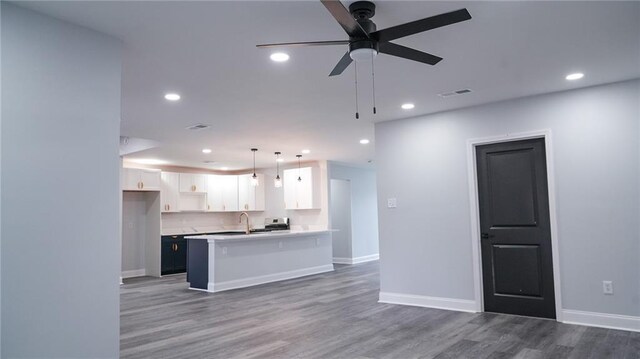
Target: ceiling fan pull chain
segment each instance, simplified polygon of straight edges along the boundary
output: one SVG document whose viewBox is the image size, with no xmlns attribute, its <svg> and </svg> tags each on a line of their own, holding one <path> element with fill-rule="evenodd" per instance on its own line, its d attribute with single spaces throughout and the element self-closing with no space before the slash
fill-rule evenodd
<svg viewBox="0 0 640 359">
<path fill-rule="evenodd" d="M 358 62 L 354 61 L 355 82 L 355 95 L 356 109 L 355 118 L 358 119 L 359 119 L 359 115 L 358 98 L 358 90 L 357 71 L 357 63 Z"/>
<path fill-rule="evenodd" d="M 372 81 L 373 110 L 373 114 L 375 115 L 376 113 L 376 104 L 375 85 L 375 79 L 374 60 L 374 56 L 372 51 L 371 55 Z"/>
</svg>

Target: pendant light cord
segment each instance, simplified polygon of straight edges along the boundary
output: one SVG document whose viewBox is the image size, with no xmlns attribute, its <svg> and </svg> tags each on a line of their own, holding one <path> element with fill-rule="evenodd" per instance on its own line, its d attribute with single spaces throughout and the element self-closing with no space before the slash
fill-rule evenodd
<svg viewBox="0 0 640 359">
<path fill-rule="evenodd" d="M 354 61 L 355 77 L 355 97 L 356 109 L 355 118 L 358 119 L 359 119 L 359 115 L 358 96 L 358 89 L 357 70 L 357 61 Z"/>
<path fill-rule="evenodd" d="M 375 53 L 371 52 L 371 65 L 372 73 L 371 71 L 372 78 L 372 82 L 373 110 L 373 114 L 376 114 L 376 104 L 375 85 L 375 80 L 374 61 L 374 54 Z"/>
</svg>

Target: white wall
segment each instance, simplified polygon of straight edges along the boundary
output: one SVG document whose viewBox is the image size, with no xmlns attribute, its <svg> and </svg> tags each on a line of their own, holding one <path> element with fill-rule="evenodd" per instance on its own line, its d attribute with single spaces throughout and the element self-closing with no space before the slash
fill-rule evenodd
<svg viewBox="0 0 640 359">
<path fill-rule="evenodd" d="M 561 282 L 564 309 L 640 316 L 640 174 L 640 80 L 625 82 L 497 103 L 410 119 L 376 124 L 376 150 L 377 156 L 381 259 L 381 292 L 474 300 L 466 140 L 471 139 L 545 129 L 552 130 L 555 176 Z M 602 280 L 613 280 L 615 295 L 608 296 L 602 293 Z M 397 197 L 397 209 L 386 209 L 387 198 Z"/>
<path fill-rule="evenodd" d="M 378 227 L 376 179 L 376 170 L 352 167 L 334 162 L 329 162 L 329 179 L 338 179 L 349 180 L 351 184 L 352 230 L 352 258 L 356 258 L 377 255 L 379 252 L 378 235 Z"/>
<path fill-rule="evenodd" d="M 1 326 L 2 320 L 2 280 L 2 263 L 1 259 L 2 247 L 2 231 L 1 222 L 2 215 L 1 211 L 2 203 L 1 199 L 2 187 L 2 164 L 1 166 L 2 152 L 1 150 L 2 146 L 2 112 L 0 109 L 0 359 L 2 356 L 2 324 Z M 0 46 L 0 78 L 2 71 L 2 46 Z M 0 86 L 0 108 L 1 106 L 2 92 L 1 90 L 2 86 Z M 2 28 L 0 23 L 0 40 L 2 37 Z M 0 6 L 0 20 L 2 17 L 2 6 Z"/>
<path fill-rule="evenodd" d="M 120 60 L 121 44 L 110 37 L 2 2 L 2 151 L 2 254 L 2 357 L 89 357 L 116 358 L 119 353 L 119 295 L 118 278 L 120 270 L 118 160 L 121 67 Z"/>
</svg>

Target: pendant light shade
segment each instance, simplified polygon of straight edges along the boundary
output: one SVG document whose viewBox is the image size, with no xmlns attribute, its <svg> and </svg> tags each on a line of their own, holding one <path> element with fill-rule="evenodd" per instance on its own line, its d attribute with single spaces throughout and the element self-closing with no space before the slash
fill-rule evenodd
<svg viewBox="0 0 640 359">
<path fill-rule="evenodd" d="M 282 152 L 275 152 L 276 157 L 276 161 L 277 171 L 276 176 L 274 180 L 274 184 L 275 188 L 281 188 L 282 186 L 282 181 L 279 175 L 279 157 L 281 153 Z"/>
<path fill-rule="evenodd" d="M 302 156 L 303 155 L 296 155 L 296 156 L 298 159 L 298 173 L 299 175 L 297 180 L 299 181 L 297 182 L 301 182 L 302 180 L 301 176 L 300 175 L 300 170 L 301 168 L 300 163 Z"/>
<path fill-rule="evenodd" d="M 257 150 L 259 149 L 253 148 L 251 150 L 253 153 L 253 174 L 251 180 L 251 185 L 255 187 L 258 186 L 259 186 L 259 180 L 256 174 L 255 158 Z"/>
</svg>

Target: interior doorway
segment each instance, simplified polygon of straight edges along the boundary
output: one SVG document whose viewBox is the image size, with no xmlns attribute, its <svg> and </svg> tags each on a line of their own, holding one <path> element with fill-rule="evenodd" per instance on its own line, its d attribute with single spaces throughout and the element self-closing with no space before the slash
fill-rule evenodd
<svg viewBox="0 0 640 359">
<path fill-rule="evenodd" d="M 548 318 L 556 318 L 556 310 L 552 245 L 545 139 L 537 138 L 518 141 L 513 141 L 476 146 L 475 150 L 480 236 L 480 249 L 484 310 L 488 311 Z"/>
<path fill-rule="evenodd" d="M 330 209 L 331 225 L 332 229 L 337 229 L 338 231 L 332 233 L 333 243 L 333 253 L 334 263 L 340 263 L 352 258 L 353 254 L 352 243 L 352 230 L 351 207 L 351 183 L 349 180 L 335 179 L 330 179 Z"/>
</svg>

